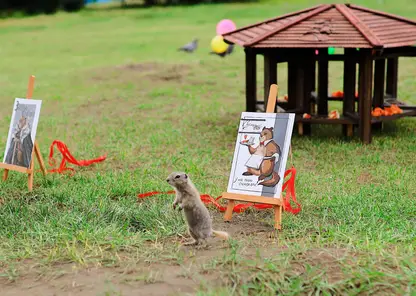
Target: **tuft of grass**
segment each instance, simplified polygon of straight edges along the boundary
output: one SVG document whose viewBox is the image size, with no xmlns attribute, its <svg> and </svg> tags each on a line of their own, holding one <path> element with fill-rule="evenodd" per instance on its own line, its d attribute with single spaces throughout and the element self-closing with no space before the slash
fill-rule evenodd
<svg viewBox="0 0 416 296">
<path fill-rule="evenodd" d="M 385 251 L 373 255 L 354 253 L 346 249 L 340 254 L 339 250 L 317 249 L 307 249 L 303 247 L 298 247 L 281 253 L 277 256 L 266 258 L 257 257 L 252 259 L 245 258 L 240 252 L 238 263 L 228 257 L 214 259 L 208 264 L 204 266 L 204 272 L 209 273 L 221 272 L 218 278 L 223 282 L 218 286 L 205 286 L 198 295 L 221 295 L 225 293 L 229 295 L 347 295 L 412 295 L 416 291 L 415 272 L 415 261 L 412 256 L 400 257 Z M 228 256 L 234 257 L 235 249 L 231 249 Z"/>
</svg>

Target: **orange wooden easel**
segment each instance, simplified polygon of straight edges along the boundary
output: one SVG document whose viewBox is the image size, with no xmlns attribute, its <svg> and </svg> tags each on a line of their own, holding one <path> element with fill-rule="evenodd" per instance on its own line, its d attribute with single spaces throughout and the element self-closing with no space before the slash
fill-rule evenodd
<svg viewBox="0 0 416 296">
<path fill-rule="evenodd" d="M 233 209 L 236 201 L 244 201 L 248 202 L 266 204 L 273 205 L 274 213 L 274 228 L 280 230 L 281 230 L 282 211 L 283 203 L 283 197 L 281 193 L 280 198 L 257 196 L 238 194 L 225 192 L 221 194 L 223 198 L 228 199 L 228 202 L 224 217 L 224 221 L 230 221 L 232 217 Z M 278 87 L 276 84 L 272 84 L 270 87 L 269 95 L 267 103 L 266 113 L 274 113 L 276 104 L 278 91 Z"/>
<path fill-rule="evenodd" d="M 3 180 L 5 181 L 7 180 L 9 171 L 16 171 L 16 172 L 28 174 L 28 188 L 31 192 L 33 187 L 34 167 L 34 162 L 35 154 L 39 164 L 42 172 L 44 175 L 48 174 L 38 145 L 36 140 L 35 140 L 31 158 L 30 168 L 23 167 L 4 163 L 0 163 L 0 168 L 4 168 Z M 28 87 L 27 92 L 26 98 L 31 100 L 33 93 L 35 76 L 31 75 L 29 79 Z"/>
</svg>

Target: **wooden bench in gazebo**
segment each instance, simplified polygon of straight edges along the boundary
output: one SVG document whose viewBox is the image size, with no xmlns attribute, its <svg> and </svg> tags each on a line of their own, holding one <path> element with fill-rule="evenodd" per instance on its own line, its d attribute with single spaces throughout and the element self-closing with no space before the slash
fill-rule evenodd
<svg viewBox="0 0 416 296">
<path fill-rule="evenodd" d="M 287 112 L 295 113 L 300 133 L 308 135 L 311 131 L 311 124 L 342 124 L 345 136 L 352 136 L 354 127 L 358 126 L 361 140 L 365 143 L 370 143 L 372 137 L 371 128 L 381 128 L 382 122 L 408 116 L 416 116 L 416 106 L 401 105 L 397 99 L 398 65 L 399 57 L 416 56 L 416 21 L 390 14 L 350 4 L 323 4 L 244 27 L 223 35 L 225 41 L 230 44 L 237 44 L 245 48 L 246 91 L 246 111 L 253 112 L 263 109 L 267 104 L 267 96 L 270 85 L 278 82 L 277 65 L 281 63 L 288 63 L 288 102 L 279 102 L 279 106 Z M 339 98 L 330 96 L 328 92 L 328 61 L 343 61 L 343 96 Z M 264 55 L 264 101 L 259 101 L 256 97 L 256 55 Z M 372 117 L 372 109 L 378 107 L 385 107 L 397 103 L 403 112 L 395 115 Z M 332 100 L 341 100 L 343 104 L 341 118 L 328 119 L 328 102 Z M 330 47 L 344 49 L 343 54 L 327 54 Z M 312 104 L 317 104 L 317 113 L 313 112 Z M 311 118 L 302 118 L 304 113 L 311 114 Z M 357 78 L 357 63 L 359 67 Z M 317 74 L 317 88 L 315 83 Z"/>
</svg>

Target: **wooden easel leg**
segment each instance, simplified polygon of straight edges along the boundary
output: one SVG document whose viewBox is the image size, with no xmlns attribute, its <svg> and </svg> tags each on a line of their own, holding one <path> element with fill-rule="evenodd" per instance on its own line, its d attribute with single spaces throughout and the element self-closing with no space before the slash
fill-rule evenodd
<svg viewBox="0 0 416 296">
<path fill-rule="evenodd" d="M 282 206 L 274 206 L 274 219 L 275 221 L 274 228 L 278 230 L 281 230 L 282 212 Z"/>
<path fill-rule="evenodd" d="M 227 206 L 224 216 L 224 220 L 226 221 L 230 221 L 231 220 L 234 207 L 235 203 L 234 200 L 229 200 Z"/>
<path fill-rule="evenodd" d="M 40 151 L 39 147 L 36 141 L 35 142 L 34 150 L 40 166 L 42 172 L 45 176 L 47 173 L 47 171 L 41 154 Z"/>
<path fill-rule="evenodd" d="M 9 170 L 7 169 L 5 169 L 3 175 L 3 180 L 6 181 L 8 177 Z"/>
<path fill-rule="evenodd" d="M 32 151 L 32 155 L 30 167 L 30 173 L 28 173 L 28 187 L 29 191 L 32 191 L 33 185 L 34 169 L 34 159 L 35 153 L 33 152 Z"/>
</svg>

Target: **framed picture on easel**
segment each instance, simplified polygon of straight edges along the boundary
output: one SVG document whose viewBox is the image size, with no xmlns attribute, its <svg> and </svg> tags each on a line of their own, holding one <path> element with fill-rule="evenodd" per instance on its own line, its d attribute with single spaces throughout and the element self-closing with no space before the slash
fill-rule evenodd
<svg viewBox="0 0 416 296">
<path fill-rule="evenodd" d="M 282 190 L 284 182 L 286 165 L 289 153 L 295 116 L 293 113 L 274 113 L 278 92 L 278 86 L 275 84 L 271 84 L 268 101 L 266 108 L 266 113 L 250 112 L 244 112 L 241 114 L 229 180 L 227 190 L 222 195 L 223 199 L 228 199 L 228 202 L 224 217 L 225 222 L 231 220 L 234 207 L 236 201 L 242 201 L 273 206 L 274 212 L 275 229 L 281 230 L 281 225 L 283 202 Z"/>
<path fill-rule="evenodd" d="M 274 113 L 261 113 L 243 112 L 240 119 L 233 160 L 230 175 L 227 192 L 239 194 L 276 198 L 280 198 L 284 177 L 287 159 L 289 152 L 294 120 L 294 114 Z"/>
<path fill-rule="evenodd" d="M 3 181 L 8 180 L 9 171 L 13 171 L 26 174 L 28 175 L 28 188 L 31 192 L 33 188 L 34 170 L 34 157 L 36 156 L 43 174 L 44 175 L 48 174 L 36 139 L 37 129 L 42 101 L 40 100 L 31 100 L 34 88 L 35 76 L 31 75 L 29 80 L 26 99 L 15 98 L 15 101 L 4 155 L 3 162 L 0 162 L 0 168 L 4 169 L 3 176 Z"/>
<path fill-rule="evenodd" d="M 33 152 L 42 101 L 38 100 L 16 98 L 14 104 L 12 116 L 4 156 L 3 163 L 28 168 L 30 168 L 33 155 Z"/>
</svg>

